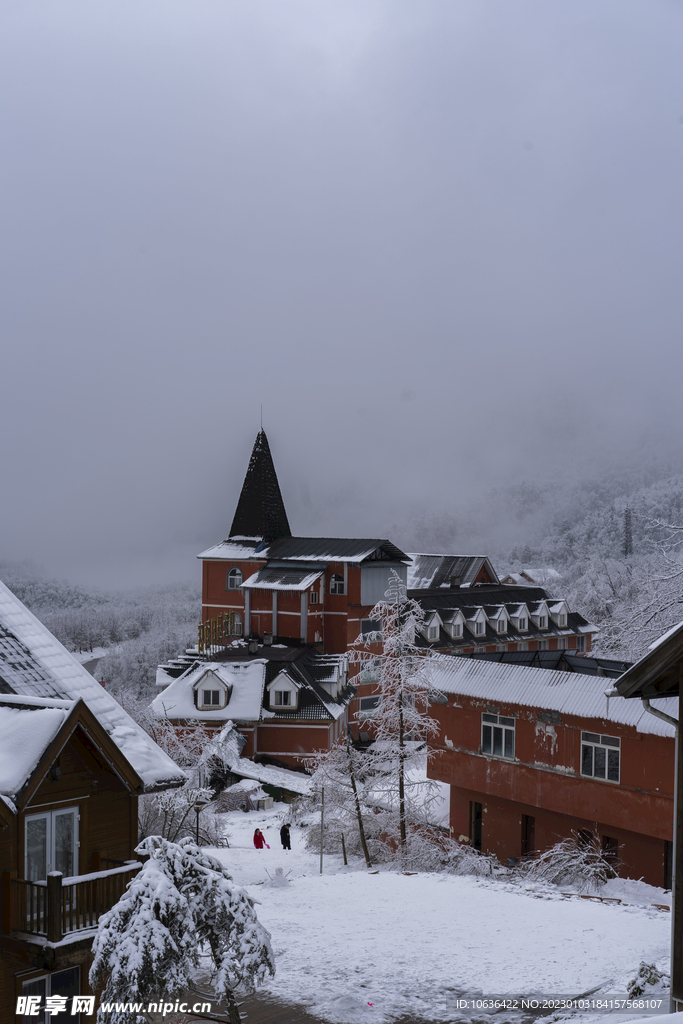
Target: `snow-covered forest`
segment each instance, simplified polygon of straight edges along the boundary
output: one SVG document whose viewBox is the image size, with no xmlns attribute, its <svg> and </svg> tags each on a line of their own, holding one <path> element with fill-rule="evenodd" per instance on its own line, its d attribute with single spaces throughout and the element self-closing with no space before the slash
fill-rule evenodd
<svg viewBox="0 0 683 1024">
<path fill-rule="evenodd" d="M 97 678 L 103 680 L 114 695 L 149 700 L 155 695 L 154 683 L 157 664 L 195 642 L 201 597 L 199 587 L 184 583 L 117 592 L 83 587 L 50 578 L 30 563 L 0 562 L 0 578 L 58 638 L 72 652 L 107 651 L 96 671 Z"/>
<path fill-rule="evenodd" d="M 439 516 L 433 513 L 393 526 L 390 537 L 407 550 L 489 554 L 498 572 L 526 569 L 553 594 L 566 597 L 574 608 L 601 627 L 596 650 L 630 659 L 638 657 L 651 641 L 683 617 L 683 559 L 678 547 L 683 535 L 659 524 L 683 525 L 683 475 L 663 466 L 646 465 L 590 480 L 537 485 L 523 482 L 491 492 L 474 505 Z M 200 608 L 200 586 L 182 583 L 124 591 L 89 588 L 53 579 L 30 563 L 0 562 L 0 577 L 71 651 L 108 650 L 96 673 L 114 693 L 148 700 L 153 696 L 156 664 L 194 644 Z"/>
</svg>

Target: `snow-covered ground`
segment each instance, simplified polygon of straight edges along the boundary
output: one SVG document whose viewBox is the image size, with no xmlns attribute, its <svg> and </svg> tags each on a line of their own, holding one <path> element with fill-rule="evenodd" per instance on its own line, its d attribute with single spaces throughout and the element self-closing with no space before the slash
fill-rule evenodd
<svg viewBox="0 0 683 1024">
<path fill-rule="evenodd" d="M 279 803 L 270 811 L 234 812 L 223 815 L 231 847 L 213 851 L 261 905 L 257 908 L 260 920 L 271 932 L 278 974 L 261 994 L 306 1007 L 311 1013 L 338 1024 L 375 1021 L 379 1024 L 407 1015 L 440 1022 L 460 1018 L 453 1001 L 463 994 L 491 996 L 528 994 L 576 996 L 596 988 L 603 994 L 624 994 L 642 960 L 668 970 L 670 914 L 652 906 L 669 902 L 663 891 L 641 883 L 618 879 L 607 884 L 601 895 L 623 902 L 607 903 L 506 881 L 432 874 L 403 875 L 385 868 L 370 874 L 360 861 L 344 867 L 341 857 L 326 856 L 321 877 L 318 856 L 304 848 L 303 829 L 292 825 L 292 852 L 282 851 L 278 831 L 288 809 Z M 271 849 L 256 850 L 251 840 L 256 826 L 261 828 Z M 285 886 L 271 885 L 271 878 L 281 866 L 289 879 Z"/>
</svg>

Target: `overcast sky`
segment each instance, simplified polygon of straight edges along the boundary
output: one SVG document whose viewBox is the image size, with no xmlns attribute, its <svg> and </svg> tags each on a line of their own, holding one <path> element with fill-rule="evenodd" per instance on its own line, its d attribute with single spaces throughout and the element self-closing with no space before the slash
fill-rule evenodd
<svg viewBox="0 0 683 1024">
<path fill-rule="evenodd" d="M 420 0 L 183 0 L 1 0 L 0 9 L 1 466 L 0 558 L 31 558 L 58 574 L 107 586 L 197 575 L 196 552 L 227 534 L 260 416 L 260 406 L 295 534 L 384 536 L 390 524 L 426 509 L 445 511 L 505 480 L 588 473 L 646 447 L 677 457 L 683 424 L 683 338 L 683 6 L 679 0 Z"/>
</svg>

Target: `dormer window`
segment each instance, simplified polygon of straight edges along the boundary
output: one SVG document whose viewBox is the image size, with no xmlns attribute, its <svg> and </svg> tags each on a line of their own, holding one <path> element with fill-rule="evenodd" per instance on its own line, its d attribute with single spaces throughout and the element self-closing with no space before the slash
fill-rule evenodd
<svg viewBox="0 0 683 1024">
<path fill-rule="evenodd" d="M 475 629 L 474 628 L 475 635 L 483 635 L 485 631 L 485 627 L 483 622 L 479 621 L 474 623 Z"/>
<path fill-rule="evenodd" d="M 229 701 L 231 687 L 227 687 L 218 681 L 213 674 L 209 672 L 196 684 L 195 693 L 196 706 L 198 710 L 209 711 L 213 711 L 222 709 L 226 707 Z"/>
<path fill-rule="evenodd" d="M 438 640 L 439 634 L 439 628 L 436 624 L 434 625 L 429 625 L 427 631 L 427 640 L 432 641 Z"/>
<path fill-rule="evenodd" d="M 296 710 L 298 703 L 298 688 L 296 684 L 284 670 L 268 685 L 268 695 L 270 708 L 276 710 Z"/>
<path fill-rule="evenodd" d="M 341 595 L 345 594 L 345 590 L 344 577 L 339 574 L 334 574 L 331 576 L 330 587 L 330 593 L 334 595 Z"/>
<path fill-rule="evenodd" d="M 518 621 L 518 629 L 521 631 L 525 631 L 528 627 L 528 623 L 526 618 L 520 618 Z"/>
<path fill-rule="evenodd" d="M 557 625 L 562 628 L 566 627 L 567 623 L 567 617 L 565 613 L 560 613 L 557 617 Z"/>
<path fill-rule="evenodd" d="M 538 617 L 538 628 L 543 629 L 547 629 L 547 617 L 544 615 Z"/>
<path fill-rule="evenodd" d="M 238 567 L 233 567 L 227 572 L 226 585 L 226 590 L 236 590 L 242 585 L 243 577 L 242 570 Z"/>
<path fill-rule="evenodd" d="M 500 633 L 505 633 L 507 629 L 507 619 L 503 616 L 497 620 L 497 631 Z"/>
<path fill-rule="evenodd" d="M 462 624 L 458 622 L 451 625 L 451 634 L 453 638 L 458 638 L 462 637 Z"/>
</svg>

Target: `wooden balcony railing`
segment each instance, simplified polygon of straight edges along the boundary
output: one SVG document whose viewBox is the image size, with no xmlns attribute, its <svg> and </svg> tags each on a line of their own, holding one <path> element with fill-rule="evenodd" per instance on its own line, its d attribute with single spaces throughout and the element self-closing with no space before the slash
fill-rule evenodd
<svg viewBox="0 0 683 1024">
<path fill-rule="evenodd" d="M 15 872 L 3 872 L 3 935 L 45 936 L 49 942 L 59 942 L 66 935 L 95 928 L 100 916 L 118 902 L 130 880 L 142 866 L 140 862 L 132 861 L 117 867 L 80 876 L 65 877 L 59 872 L 52 872 L 45 881 L 33 881 L 17 878 Z"/>
</svg>

